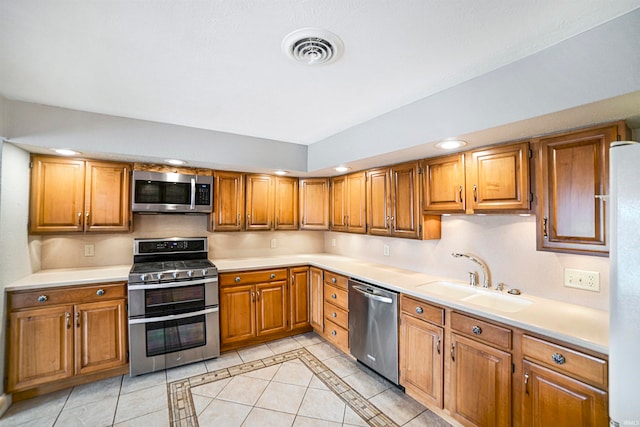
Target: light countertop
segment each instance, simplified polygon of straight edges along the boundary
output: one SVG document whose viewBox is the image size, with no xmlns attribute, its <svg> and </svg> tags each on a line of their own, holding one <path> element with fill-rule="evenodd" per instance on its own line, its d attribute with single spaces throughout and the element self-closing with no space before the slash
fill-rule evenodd
<svg viewBox="0 0 640 427">
<path fill-rule="evenodd" d="M 499 303 L 491 308 L 474 304 L 455 296 L 455 292 L 445 294 L 429 289 L 428 283 L 441 280 L 460 283 L 441 277 L 369 262 L 347 257 L 320 253 L 270 257 L 260 257 L 225 259 L 214 259 L 220 273 L 226 272 L 306 265 L 314 266 L 426 300 L 509 325 L 538 333 L 605 354 L 608 354 L 609 318 L 608 312 L 591 308 L 524 294 L 517 298 L 502 292 L 504 297 L 524 300 L 528 305 L 516 312 L 502 311 Z M 131 265 L 118 265 L 105 267 L 44 270 L 25 277 L 5 287 L 6 292 L 26 289 L 78 284 L 86 284 L 127 280 Z M 479 293 L 498 293 L 493 290 L 478 290 Z M 460 284 L 461 288 L 469 285 Z"/>
</svg>

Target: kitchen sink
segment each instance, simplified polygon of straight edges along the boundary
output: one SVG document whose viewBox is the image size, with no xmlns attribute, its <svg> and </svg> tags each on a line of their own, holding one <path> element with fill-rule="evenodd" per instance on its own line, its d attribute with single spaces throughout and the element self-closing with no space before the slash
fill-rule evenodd
<svg viewBox="0 0 640 427">
<path fill-rule="evenodd" d="M 462 301 L 494 310 L 511 313 L 519 312 L 520 311 L 532 304 L 532 301 L 520 297 L 508 295 L 479 291 L 474 295 L 472 295 L 462 298 Z"/>
<path fill-rule="evenodd" d="M 443 281 L 434 281 L 419 286 L 417 287 L 439 296 L 443 296 L 455 299 L 460 299 L 465 297 L 474 296 L 477 292 L 477 290 L 462 282 L 458 283 Z"/>
</svg>

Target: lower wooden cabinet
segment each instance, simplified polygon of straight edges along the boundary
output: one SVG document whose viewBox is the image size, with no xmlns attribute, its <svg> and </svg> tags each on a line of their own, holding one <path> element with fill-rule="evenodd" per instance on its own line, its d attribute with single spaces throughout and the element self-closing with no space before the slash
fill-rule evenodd
<svg viewBox="0 0 640 427">
<path fill-rule="evenodd" d="M 78 286 L 8 292 L 9 323 L 8 334 L 8 377 L 7 392 L 14 393 L 49 385 L 48 391 L 83 382 L 83 376 L 102 373 L 121 374 L 128 371 L 127 347 L 126 286 L 123 282 L 89 286 Z"/>
<path fill-rule="evenodd" d="M 309 271 L 309 267 L 298 267 L 290 269 L 290 289 L 289 293 L 290 299 L 290 329 L 294 330 L 298 328 L 308 326 L 310 322 L 310 294 Z"/>
<path fill-rule="evenodd" d="M 323 275 L 324 279 L 323 291 L 324 301 L 323 309 L 324 319 L 324 330 L 323 337 L 346 353 L 349 353 L 348 307 L 348 278 L 329 271 L 324 271 Z"/>
<path fill-rule="evenodd" d="M 324 312 L 323 307 L 324 303 L 323 290 L 323 272 L 320 268 L 310 267 L 310 324 L 317 333 L 322 334 L 324 327 Z"/>
</svg>

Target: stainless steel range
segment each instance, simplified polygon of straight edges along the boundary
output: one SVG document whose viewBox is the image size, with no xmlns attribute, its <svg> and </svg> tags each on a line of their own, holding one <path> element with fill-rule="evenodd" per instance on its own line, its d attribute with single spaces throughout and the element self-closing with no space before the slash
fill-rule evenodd
<svg viewBox="0 0 640 427">
<path fill-rule="evenodd" d="M 219 333 L 218 270 L 208 259 L 208 238 L 134 239 L 134 263 L 129 275 L 128 288 L 128 297 L 130 365 L 130 375 L 138 375 L 220 356 Z"/>
</svg>

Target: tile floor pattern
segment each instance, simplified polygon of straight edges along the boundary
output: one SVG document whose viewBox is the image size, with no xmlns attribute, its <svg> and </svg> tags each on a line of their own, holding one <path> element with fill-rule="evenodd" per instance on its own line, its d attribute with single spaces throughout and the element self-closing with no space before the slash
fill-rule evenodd
<svg viewBox="0 0 640 427">
<path fill-rule="evenodd" d="M 450 427 L 446 422 L 400 391 L 387 381 L 341 352 L 312 332 L 262 345 L 225 353 L 215 359 L 136 377 L 120 376 L 15 403 L 0 420 L 0 426 L 150 426 L 283 427 L 344 427 L 378 425 L 413 427 Z"/>
</svg>

